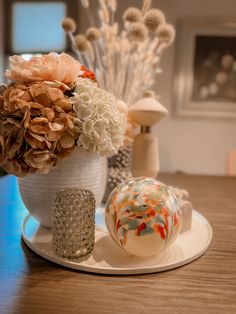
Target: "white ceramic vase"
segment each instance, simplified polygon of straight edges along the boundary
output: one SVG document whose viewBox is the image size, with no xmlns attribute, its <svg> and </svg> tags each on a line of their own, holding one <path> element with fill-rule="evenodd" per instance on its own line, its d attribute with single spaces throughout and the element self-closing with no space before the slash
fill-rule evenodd
<svg viewBox="0 0 236 314">
<path fill-rule="evenodd" d="M 72 154 L 67 158 L 59 162 L 57 168 L 53 169 L 47 174 L 34 174 L 18 179 L 19 189 L 24 203 L 30 214 L 40 222 L 42 226 L 51 227 L 52 207 L 53 209 L 54 203 L 55 193 L 60 190 L 70 187 L 76 187 L 89 190 L 94 193 L 96 200 L 96 206 L 99 206 L 103 198 L 105 191 L 107 179 L 107 159 L 92 153 L 86 152 L 82 149 L 76 148 Z"/>
</svg>

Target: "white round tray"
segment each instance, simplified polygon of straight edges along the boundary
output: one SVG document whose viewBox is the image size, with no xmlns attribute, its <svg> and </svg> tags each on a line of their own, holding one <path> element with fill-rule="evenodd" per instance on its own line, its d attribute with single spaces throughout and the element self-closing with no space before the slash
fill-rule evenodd
<svg viewBox="0 0 236 314">
<path fill-rule="evenodd" d="M 50 261 L 64 266 L 70 268 L 83 271 L 102 274 L 123 275 L 139 274 L 160 272 L 178 267 L 188 263 L 200 257 L 208 248 L 211 242 L 213 233 L 210 225 L 206 219 L 197 211 L 193 211 L 192 227 L 190 231 L 184 233 L 178 236 L 177 240 L 164 252 L 160 255 L 147 258 L 140 258 L 128 255 L 115 244 L 108 234 L 103 223 L 102 209 L 99 209 L 96 215 L 96 237 L 94 250 L 91 255 L 86 261 L 78 262 L 61 258 L 55 255 L 52 250 L 52 241 L 51 230 L 42 226 L 33 218 L 30 215 L 26 217 L 23 224 L 22 235 L 24 242 L 36 253 Z"/>
</svg>

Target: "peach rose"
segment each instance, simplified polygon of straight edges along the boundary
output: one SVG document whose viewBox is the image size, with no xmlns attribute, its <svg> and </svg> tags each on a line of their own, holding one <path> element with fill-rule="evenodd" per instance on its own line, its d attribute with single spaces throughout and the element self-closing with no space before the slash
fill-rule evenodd
<svg viewBox="0 0 236 314">
<path fill-rule="evenodd" d="M 28 61 L 24 60 L 22 57 L 15 55 L 9 58 L 10 62 L 10 70 L 6 70 L 5 76 L 12 81 L 23 81 L 27 82 L 46 81 L 58 81 L 66 84 L 70 84 L 74 82 L 78 76 L 84 72 L 80 70 L 81 64 L 76 60 L 69 55 L 64 53 L 59 55 L 55 53 L 49 53 L 51 54 L 46 54 L 39 57 L 33 57 Z"/>
</svg>

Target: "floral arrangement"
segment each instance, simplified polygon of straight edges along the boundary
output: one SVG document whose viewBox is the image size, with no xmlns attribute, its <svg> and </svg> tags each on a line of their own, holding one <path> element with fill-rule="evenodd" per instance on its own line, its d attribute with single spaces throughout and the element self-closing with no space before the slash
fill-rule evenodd
<svg viewBox="0 0 236 314">
<path fill-rule="evenodd" d="M 129 114 L 129 107 L 144 96 L 146 92 L 154 88 L 156 80 L 156 76 L 162 72 L 160 62 L 164 52 L 173 42 L 175 35 L 175 31 L 172 25 L 168 24 L 164 14 L 158 9 L 151 7 L 152 1 L 148 0 L 139 1 L 143 4 L 140 8 L 134 7 L 129 7 L 122 13 L 123 23 L 118 23 L 119 19 L 117 8 L 119 4 L 119 0 L 99 0 L 95 1 L 87 0 L 80 0 L 81 5 L 87 17 L 89 27 L 84 34 L 76 31 L 77 27 L 76 23 L 71 17 L 66 17 L 62 22 L 62 26 L 70 40 L 72 49 L 78 60 L 94 71 L 98 82 L 101 87 L 113 94 L 116 98 L 120 100 L 120 108 L 127 118 L 124 146 L 119 150 L 118 155 L 109 159 L 108 182 L 106 196 L 119 183 L 131 177 L 131 161 L 132 145 L 134 138 L 139 132 L 140 126 L 133 121 Z M 159 95 L 155 95 L 157 99 Z"/>
<path fill-rule="evenodd" d="M 151 0 L 144 0 L 142 8 L 128 7 L 123 14 L 123 24 L 119 30 L 116 14 L 118 2 L 117 0 L 97 0 L 97 4 L 98 19 L 92 15 L 91 7 L 96 3 L 89 0 L 80 0 L 87 16 L 90 25 L 85 34 L 75 33 L 76 29 L 76 24 L 74 20 L 70 18 L 65 18 L 62 23 L 62 26 L 69 37 L 71 41 L 72 48 L 79 60 L 94 71 L 100 86 L 112 93 L 116 98 L 121 100 L 128 106 L 134 104 L 138 99 L 142 98 L 143 94 L 146 90 L 152 89 L 155 83 L 156 74 L 161 73 L 160 62 L 162 56 L 165 49 L 171 45 L 175 36 L 175 30 L 170 24 L 166 23 L 164 14 L 158 9 L 151 8 Z"/>
<path fill-rule="evenodd" d="M 124 140 L 124 134 L 126 119 L 125 115 L 119 110 L 118 102 L 113 95 L 98 87 L 94 73 L 88 70 L 72 57 L 64 53 L 60 55 L 53 53 L 38 57 L 34 57 L 27 61 L 19 56 L 10 57 L 10 69 L 6 71 L 6 77 L 11 81 L 7 86 L 0 86 L 0 166 L 8 173 L 21 176 L 31 173 L 48 173 L 52 167 L 56 166 L 59 159 L 66 157 L 74 150 L 76 146 L 81 147 L 88 151 L 97 153 L 103 156 L 110 156 L 117 152 Z"/>
</svg>

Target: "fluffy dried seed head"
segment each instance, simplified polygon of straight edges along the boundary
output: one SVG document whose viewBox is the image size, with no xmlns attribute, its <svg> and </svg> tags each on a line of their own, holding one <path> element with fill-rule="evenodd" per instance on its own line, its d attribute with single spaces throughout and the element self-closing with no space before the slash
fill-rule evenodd
<svg viewBox="0 0 236 314">
<path fill-rule="evenodd" d="M 151 9 L 146 13 L 144 18 L 144 22 L 150 32 L 155 32 L 158 27 L 159 26 L 165 22 L 165 17 L 163 13 L 159 10 L 157 9 Z"/>
<path fill-rule="evenodd" d="M 87 31 L 86 33 L 86 37 L 88 41 L 93 41 L 98 39 L 99 37 L 100 39 L 101 33 L 99 29 L 94 27 L 90 27 Z"/>
<path fill-rule="evenodd" d="M 62 22 L 62 28 L 63 28 L 65 32 L 75 32 L 76 28 L 76 24 L 74 20 L 75 19 L 69 18 L 71 17 L 66 17 Z"/>
<path fill-rule="evenodd" d="M 129 38 L 133 41 L 142 41 L 146 39 L 147 37 L 147 30 L 146 26 L 142 23 L 140 22 L 136 22 L 138 23 L 132 23 L 129 28 L 128 32 Z"/>
<path fill-rule="evenodd" d="M 157 30 L 157 37 L 159 37 L 161 41 L 165 42 L 166 45 L 171 45 L 173 43 L 175 36 L 175 30 L 173 26 L 169 24 L 164 23 L 160 25 Z"/>
<path fill-rule="evenodd" d="M 137 22 L 141 20 L 141 11 L 138 9 L 134 7 L 130 7 L 124 12 L 123 16 L 123 20 L 126 21 L 133 23 Z"/>
<path fill-rule="evenodd" d="M 90 44 L 86 37 L 87 36 L 81 35 L 83 34 L 79 34 L 75 36 L 75 43 L 77 48 L 82 52 L 90 50 Z"/>
</svg>

